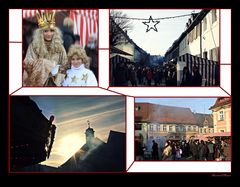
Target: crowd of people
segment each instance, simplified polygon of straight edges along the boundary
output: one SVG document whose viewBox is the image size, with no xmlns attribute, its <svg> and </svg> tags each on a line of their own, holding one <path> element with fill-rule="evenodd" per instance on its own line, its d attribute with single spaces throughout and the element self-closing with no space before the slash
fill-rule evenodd
<svg viewBox="0 0 240 187">
<path fill-rule="evenodd" d="M 142 66 L 136 67 L 136 66 L 132 64 L 128 64 L 124 62 L 119 62 L 113 72 L 114 86 L 144 86 L 148 87 L 153 86 L 178 86 L 177 83 L 177 72 L 176 65 L 174 64 L 170 64 L 163 67 L 158 67 L 160 66 L 154 67 Z M 202 84 L 202 78 L 201 74 L 200 74 L 197 66 L 193 66 L 191 74 L 188 67 L 184 67 L 181 81 L 180 86 L 201 86 Z"/>
<path fill-rule="evenodd" d="M 219 140 L 219 139 L 206 141 L 195 139 L 197 140 L 181 141 L 175 141 L 167 140 L 164 145 L 164 147 L 160 147 L 155 140 L 152 141 L 152 145 L 151 150 L 147 150 L 146 146 L 141 146 L 141 143 L 137 142 L 135 142 L 135 150 L 136 160 L 181 160 L 204 161 L 213 161 L 226 160 L 230 160 L 230 144 L 229 140 Z M 150 152 L 151 152 L 151 157 L 145 155 Z"/>
<path fill-rule="evenodd" d="M 73 35 L 73 26 L 74 24 L 72 19 L 68 17 L 65 18 L 63 22 L 63 26 L 59 28 L 55 25 L 54 11 L 47 11 L 43 14 L 40 12 L 37 13 L 38 27 L 34 32 L 31 43 L 28 46 L 23 63 L 23 86 L 98 86 L 98 54 L 97 39 L 95 35 L 89 35 L 88 43 L 84 48 L 79 44 L 80 39 L 79 35 Z"/>
</svg>

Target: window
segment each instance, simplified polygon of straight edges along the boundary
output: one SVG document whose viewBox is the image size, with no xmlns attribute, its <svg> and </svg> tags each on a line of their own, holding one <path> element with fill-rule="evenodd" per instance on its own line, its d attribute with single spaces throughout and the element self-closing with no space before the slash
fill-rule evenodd
<svg viewBox="0 0 240 187">
<path fill-rule="evenodd" d="M 199 35 L 200 37 L 200 25 L 199 23 L 196 27 L 196 39 Z"/>
<path fill-rule="evenodd" d="M 194 41 L 197 37 L 197 28 L 195 26 L 192 32 L 193 32 L 193 39 Z"/>
<path fill-rule="evenodd" d="M 208 122 L 205 118 L 204 125 L 204 126 L 208 126 Z"/>
<path fill-rule="evenodd" d="M 193 42 L 194 31 L 193 33 L 194 30 L 193 29 L 190 33 L 190 43 Z"/>
<path fill-rule="evenodd" d="M 184 125 L 182 128 L 183 133 L 184 132 L 186 132 L 186 127 Z"/>
<path fill-rule="evenodd" d="M 204 133 L 207 133 L 207 129 L 204 129 Z"/>
<path fill-rule="evenodd" d="M 179 132 L 180 130 L 178 125 L 176 125 L 176 132 Z"/>
<path fill-rule="evenodd" d="M 137 111 L 138 111 L 142 108 L 140 106 L 136 106 L 135 109 Z"/>
<path fill-rule="evenodd" d="M 220 130 L 220 132 L 224 132 L 224 130 Z"/>
<path fill-rule="evenodd" d="M 169 126 L 169 131 L 172 132 L 173 130 L 172 126 Z"/>
<path fill-rule="evenodd" d="M 219 57 L 218 56 L 219 47 L 217 47 L 212 49 L 208 52 L 210 52 L 209 56 L 210 60 L 217 61 L 218 61 Z"/>
<path fill-rule="evenodd" d="M 206 51 L 204 52 L 203 53 L 203 57 L 204 59 L 208 59 L 207 56 L 207 51 Z"/>
<path fill-rule="evenodd" d="M 203 31 L 206 31 L 207 29 L 207 18 L 205 17 L 203 21 Z"/>
<path fill-rule="evenodd" d="M 135 124 L 135 130 L 142 130 L 142 124 Z"/>
<path fill-rule="evenodd" d="M 217 13 L 216 9 L 213 9 L 212 12 L 212 22 L 213 24 L 216 20 L 217 22 Z"/>
<path fill-rule="evenodd" d="M 153 125 L 150 125 L 150 129 L 148 130 L 153 131 Z"/>
<path fill-rule="evenodd" d="M 222 121 L 224 120 L 224 113 L 225 112 L 221 111 L 219 113 L 219 120 Z"/>
<path fill-rule="evenodd" d="M 200 133 L 202 133 L 202 129 L 200 129 Z"/>
<path fill-rule="evenodd" d="M 191 126 L 188 126 L 188 131 L 191 131 Z"/>
<path fill-rule="evenodd" d="M 196 126 L 193 126 L 193 130 L 195 133 L 196 130 Z"/>
<path fill-rule="evenodd" d="M 163 131 L 167 131 L 166 125 L 163 125 Z"/>
<path fill-rule="evenodd" d="M 156 133 L 157 129 L 157 125 L 154 124 L 153 127 L 153 131 L 155 131 Z"/>
<path fill-rule="evenodd" d="M 188 44 L 192 42 L 193 40 L 193 30 L 189 32 L 187 36 L 188 40 Z"/>
<path fill-rule="evenodd" d="M 160 124 L 157 124 L 157 131 L 160 131 Z"/>
</svg>

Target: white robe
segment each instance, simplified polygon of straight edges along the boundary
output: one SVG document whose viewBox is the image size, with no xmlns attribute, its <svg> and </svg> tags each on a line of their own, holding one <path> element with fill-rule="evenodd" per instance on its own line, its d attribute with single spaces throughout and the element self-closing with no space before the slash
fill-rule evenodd
<svg viewBox="0 0 240 187">
<path fill-rule="evenodd" d="M 98 84 L 96 78 L 94 74 L 91 70 L 87 69 L 86 69 L 84 64 L 81 65 L 81 66 L 77 68 L 72 66 L 71 69 L 67 70 L 67 76 L 64 81 L 63 80 L 62 86 L 98 86 Z"/>
</svg>

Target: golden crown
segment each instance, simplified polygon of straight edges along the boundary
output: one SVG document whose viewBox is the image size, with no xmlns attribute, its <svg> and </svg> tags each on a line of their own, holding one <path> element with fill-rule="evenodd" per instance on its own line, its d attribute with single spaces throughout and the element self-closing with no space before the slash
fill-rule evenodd
<svg viewBox="0 0 240 187">
<path fill-rule="evenodd" d="M 45 10 L 45 12 L 40 12 L 42 11 L 38 10 L 36 12 L 37 22 L 38 20 L 38 26 L 42 28 L 54 28 L 55 26 L 55 11 L 51 10 Z"/>
</svg>

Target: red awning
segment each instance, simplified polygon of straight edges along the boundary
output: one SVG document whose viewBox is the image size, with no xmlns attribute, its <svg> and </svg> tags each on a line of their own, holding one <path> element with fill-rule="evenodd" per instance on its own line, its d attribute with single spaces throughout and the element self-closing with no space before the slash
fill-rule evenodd
<svg viewBox="0 0 240 187">
<path fill-rule="evenodd" d="M 203 135 L 206 137 L 222 137 L 231 136 L 231 133 L 229 132 L 218 132 L 216 133 L 211 133 Z"/>
</svg>

